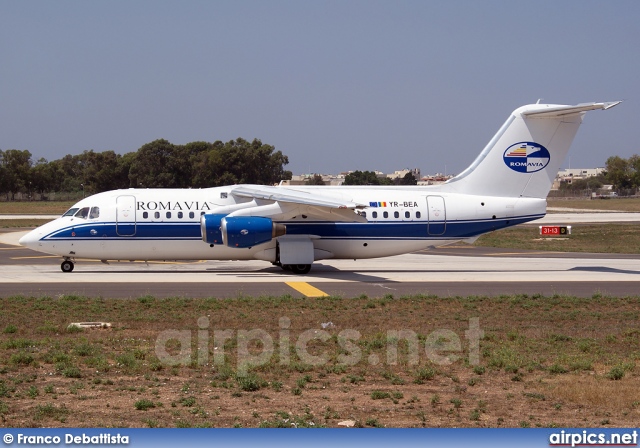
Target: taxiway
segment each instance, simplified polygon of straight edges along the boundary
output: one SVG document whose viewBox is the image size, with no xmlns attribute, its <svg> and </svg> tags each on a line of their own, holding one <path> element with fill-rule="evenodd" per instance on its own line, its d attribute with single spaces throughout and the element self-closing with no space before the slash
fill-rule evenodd
<svg viewBox="0 0 640 448">
<path fill-rule="evenodd" d="M 234 297 L 290 294 L 295 297 L 316 297 L 324 295 L 353 297 L 365 294 L 371 297 L 390 295 L 397 297 L 420 294 L 444 297 L 450 296 L 532 294 L 552 295 L 561 294 L 589 297 L 597 294 L 617 296 L 636 295 L 640 293 L 640 255 L 581 254 L 503 250 L 465 246 L 453 246 L 387 258 L 367 260 L 323 260 L 314 264 L 311 272 L 304 276 L 297 276 L 262 261 L 231 261 L 133 262 L 111 262 L 107 264 L 89 260 L 78 260 L 73 273 L 61 273 L 58 257 L 47 256 L 16 245 L 22 232 L 2 232 L 0 236 L 0 296 L 24 295 L 33 296 L 54 296 L 62 294 L 73 294 L 111 298 L 132 298 L 148 295 L 159 297 Z M 555 214 L 543 218 L 549 222 L 574 223 L 577 215 L 572 213 L 572 221 Z M 599 219 L 613 219 L 602 213 L 597 213 Z"/>
</svg>

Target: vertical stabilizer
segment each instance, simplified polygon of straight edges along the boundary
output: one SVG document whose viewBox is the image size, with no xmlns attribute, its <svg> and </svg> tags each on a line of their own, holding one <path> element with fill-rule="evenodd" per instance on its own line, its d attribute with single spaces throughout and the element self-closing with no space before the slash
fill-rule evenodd
<svg viewBox="0 0 640 448">
<path fill-rule="evenodd" d="M 536 104 L 524 106 L 515 110 L 473 163 L 463 172 L 445 184 L 443 190 L 460 193 L 508 197 L 546 198 L 560 166 L 564 161 L 584 115 L 589 110 L 608 109 L 620 103 L 610 103 L 591 103 L 572 106 L 564 105 Z"/>
</svg>

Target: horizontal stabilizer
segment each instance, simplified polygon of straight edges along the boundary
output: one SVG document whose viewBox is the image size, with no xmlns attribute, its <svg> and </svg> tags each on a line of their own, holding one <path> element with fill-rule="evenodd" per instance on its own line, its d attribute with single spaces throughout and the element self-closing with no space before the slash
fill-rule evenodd
<svg viewBox="0 0 640 448">
<path fill-rule="evenodd" d="M 596 103 L 585 103 L 572 106 L 567 106 L 563 105 L 559 106 L 551 105 L 544 109 L 533 110 L 529 111 L 523 111 L 522 114 L 527 117 L 538 118 L 558 117 L 568 115 L 599 109 L 606 110 L 619 104 L 623 101 L 614 101 L 616 102 Z"/>
</svg>

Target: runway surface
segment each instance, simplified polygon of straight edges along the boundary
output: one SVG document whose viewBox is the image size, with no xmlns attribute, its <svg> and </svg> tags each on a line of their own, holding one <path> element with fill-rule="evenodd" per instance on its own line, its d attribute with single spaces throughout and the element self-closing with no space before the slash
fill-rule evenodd
<svg viewBox="0 0 640 448">
<path fill-rule="evenodd" d="M 98 261 L 78 260 L 73 273 L 63 273 L 60 269 L 60 257 L 43 255 L 15 245 L 22 232 L 2 232 L 0 236 L 0 295 L 56 296 L 62 294 L 73 294 L 111 298 L 132 298 L 148 295 L 159 297 L 232 297 L 288 294 L 295 297 L 316 297 L 325 295 L 355 297 L 365 294 L 371 298 L 389 294 L 397 297 L 420 294 L 444 297 L 482 295 L 541 294 L 545 295 L 564 294 L 587 297 L 599 294 L 614 296 L 640 295 L 640 255 L 582 254 L 504 250 L 466 246 L 454 246 L 381 259 L 365 260 L 325 260 L 315 263 L 309 275 L 298 276 L 262 261 L 191 261 L 152 263 L 136 262 L 111 262 L 107 265 Z M 608 214 L 597 213 L 605 220 Z"/>
</svg>

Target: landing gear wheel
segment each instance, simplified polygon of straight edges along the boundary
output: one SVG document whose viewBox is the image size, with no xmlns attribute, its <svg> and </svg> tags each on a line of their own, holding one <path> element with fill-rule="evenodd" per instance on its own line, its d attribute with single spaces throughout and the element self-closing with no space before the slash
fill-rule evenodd
<svg viewBox="0 0 640 448">
<path fill-rule="evenodd" d="M 290 267 L 291 271 L 295 274 L 301 275 L 306 274 L 310 271 L 311 267 L 310 263 L 309 265 L 290 265 Z"/>
<path fill-rule="evenodd" d="M 61 270 L 66 273 L 72 272 L 74 268 L 74 264 L 73 262 L 69 260 L 66 260 L 61 263 Z"/>
</svg>

